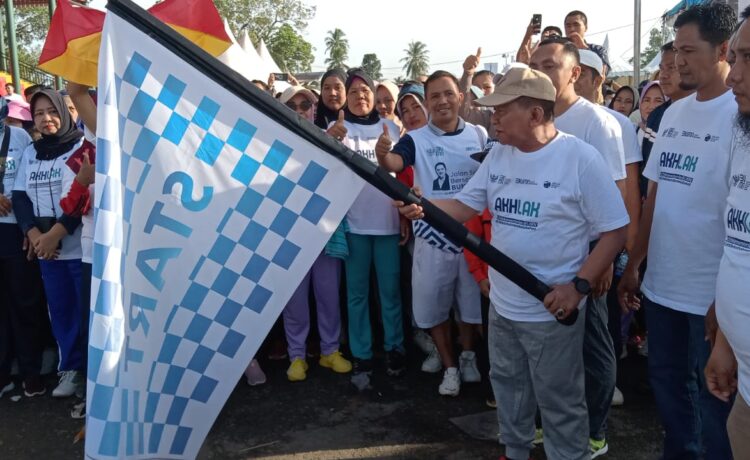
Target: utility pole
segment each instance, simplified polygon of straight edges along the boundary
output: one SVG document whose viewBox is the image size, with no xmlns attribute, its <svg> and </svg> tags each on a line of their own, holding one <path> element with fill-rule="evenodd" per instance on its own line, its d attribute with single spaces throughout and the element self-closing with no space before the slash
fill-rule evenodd
<svg viewBox="0 0 750 460">
<path fill-rule="evenodd" d="M 48 0 L 48 4 L 50 21 L 51 22 L 54 12 L 56 8 L 56 0 Z M 57 76 L 55 76 L 55 86 L 57 90 L 63 89 L 63 81 L 61 77 Z"/>
<path fill-rule="evenodd" d="M 21 82 L 18 57 L 16 37 L 15 16 L 13 0 L 5 0 L 5 9 L 8 32 L 8 43 L 11 60 L 11 73 L 16 93 L 21 93 Z"/>
<path fill-rule="evenodd" d="M 641 0 L 634 0 L 634 44 L 633 48 L 634 52 L 633 63 L 633 76 L 634 80 L 633 85 L 637 88 L 640 82 L 640 78 L 641 46 L 640 42 L 641 38 Z"/>
</svg>

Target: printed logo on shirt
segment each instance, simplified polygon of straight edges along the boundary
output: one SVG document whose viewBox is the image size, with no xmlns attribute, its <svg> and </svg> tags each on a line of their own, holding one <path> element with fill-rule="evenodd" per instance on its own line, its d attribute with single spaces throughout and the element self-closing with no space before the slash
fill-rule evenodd
<svg viewBox="0 0 750 460">
<path fill-rule="evenodd" d="M 674 128 L 669 127 L 664 133 L 664 137 L 670 138 L 674 138 L 678 137 L 678 131 Z"/>
<path fill-rule="evenodd" d="M 743 233 L 750 234 L 750 212 L 748 212 L 730 207 L 727 213 L 727 228 L 733 231 Z"/>
<path fill-rule="evenodd" d="M 54 168 L 54 169 L 42 171 L 32 171 L 29 176 L 29 180 L 35 182 L 48 182 L 53 180 L 62 178 L 62 168 Z"/>
<path fill-rule="evenodd" d="M 513 179 L 509 178 L 508 178 L 504 175 L 490 174 L 489 178 L 491 183 L 495 183 L 503 185 L 507 185 L 511 183 Z"/>
<path fill-rule="evenodd" d="M 543 187 L 546 188 L 550 188 L 554 189 L 559 188 L 561 184 L 557 182 L 547 181 L 546 180 L 543 184 Z"/>
<path fill-rule="evenodd" d="M 727 212 L 727 219 L 726 221 L 727 229 L 738 233 L 750 235 L 750 212 L 749 212 L 731 207 Z M 725 247 L 731 249 L 739 250 L 745 252 L 750 252 L 750 242 L 736 237 L 727 235 L 725 242 Z"/>
<path fill-rule="evenodd" d="M 4 162 L 5 166 L 6 174 L 10 172 L 15 170 L 16 166 L 16 162 L 15 158 L 2 158 L 4 159 L 0 159 L 0 167 L 2 167 Z"/>
<path fill-rule="evenodd" d="M 701 136 L 691 131 L 687 131 L 683 130 L 681 134 L 682 137 L 685 137 L 695 139 L 701 139 Z"/>
<path fill-rule="evenodd" d="M 671 152 L 662 152 L 660 156 L 660 167 L 671 171 L 660 171 L 659 180 L 667 181 L 689 186 L 692 185 L 693 178 L 674 171 L 695 173 L 699 157 Z"/>
<path fill-rule="evenodd" d="M 440 157 L 445 156 L 445 151 L 443 147 L 441 146 L 435 146 L 426 149 L 426 154 L 429 156 Z"/>
<path fill-rule="evenodd" d="M 706 136 L 704 139 L 705 142 L 710 142 L 712 143 L 720 141 L 718 136 L 715 136 L 709 133 Z"/>
<path fill-rule="evenodd" d="M 737 174 L 732 176 L 732 186 L 741 190 L 746 191 L 750 188 L 750 181 L 745 174 Z"/>
<path fill-rule="evenodd" d="M 541 206 L 541 202 L 527 201 L 518 199 L 498 197 L 495 201 L 494 207 L 495 215 L 495 221 L 499 224 L 529 230 L 536 230 L 538 226 L 538 222 L 525 220 L 499 214 L 508 214 L 525 217 L 538 218 Z"/>
<path fill-rule="evenodd" d="M 529 179 L 521 178 L 516 178 L 515 180 L 515 184 L 522 185 L 539 185 L 534 181 Z"/>
<path fill-rule="evenodd" d="M 376 139 L 374 138 L 365 138 L 358 136 L 353 136 L 354 150 L 360 155 L 364 157 L 373 162 L 377 162 L 375 150 L 371 148 L 361 148 L 360 143 L 368 145 L 372 142 L 367 142 Z"/>
</svg>

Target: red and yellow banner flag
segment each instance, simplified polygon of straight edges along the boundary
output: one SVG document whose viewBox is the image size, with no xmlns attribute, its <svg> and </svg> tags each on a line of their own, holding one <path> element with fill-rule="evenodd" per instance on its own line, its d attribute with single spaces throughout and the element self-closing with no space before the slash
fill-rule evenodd
<svg viewBox="0 0 750 460">
<path fill-rule="evenodd" d="M 60 0 L 51 21 L 49 31 L 39 61 L 39 68 L 68 80 L 96 87 L 99 49 L 105 13 L 96 9 L 75 5 L 68 0 Z M 151 13 L 212 55 L 217 56 L 221 54 L 231 45 L 231 41 L 224 28 L 223 22 L 212 0 L 166 0 L 148 9 Z"/>
</svg>

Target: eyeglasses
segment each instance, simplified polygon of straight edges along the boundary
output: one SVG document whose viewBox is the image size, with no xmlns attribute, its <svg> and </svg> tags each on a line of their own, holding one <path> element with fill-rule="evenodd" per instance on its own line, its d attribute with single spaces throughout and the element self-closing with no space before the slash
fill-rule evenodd
<svg viewBox="0 0 750 460">
<path fill-rule="evenodd" d="M 299 109 L 303 111 L 307 111 L 311 109 L 313 104 L 310 101 L 306 100 L 304 101 L 303 101 L 298 105 L 291 101 L 287 102 L 286 106 L 295 111 Z"/>
</svg>

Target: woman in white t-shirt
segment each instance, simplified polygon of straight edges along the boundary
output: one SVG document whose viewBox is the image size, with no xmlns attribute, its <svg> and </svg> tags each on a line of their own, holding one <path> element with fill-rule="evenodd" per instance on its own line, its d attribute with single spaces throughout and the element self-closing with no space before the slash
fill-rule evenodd
<svg viewBox="0 0 750 460">
<path fill-rule="evenodd" d="M 65 214 L 60 206 L 60 202 L 70 189 L 75 175 L 65 162 L 83 145 L 83 133 L 78 130 L 62 96 L 53 90 L 45 88 L 31 98 L 31 111 L 36 129 L 41 133 L 41 137 L 26 149 L 15 183 L 13 195 L 14 212 L 22 231 L 29 241 L 39 259 L 53 333 L 60 349 L 60 383 L 51 394 L 55 397 L 68 397 L 77 392 L 82 394 L 83 385 L 81 374 L 85 365 L 82 352 L 83 346 L 80 329 L 81 236 L 80 219 Z"/>
<path fill-rule="evenodd" d="M 372 337 L 369 306 L 370 266 L 374 263 L 381 306 L 387 374 L 398 375 L 404 371 L 405 356 L 400 289 L 400 260 L 399 251 L 400 229 L 398 211 L 392 206 L 390 198 L 371 185 L 366 183 L 347 214 L 349 254 L 345 265 L 347 285 L 349 337 L 351 351 L 354 359 L 354 374 L 351 381 L 360 389 L 368 388 L 372 368 Z M 346 83 L 347 105 L 337 121 L 330 126 L 328 133 L 359 154 L 376 164 L 375 145 L 385 128 L 394 142 L 398 140 L 399 129 L 392 121 L 380 118 L 375 108 L 375 89 L 371 78 L 360 69 L 352 69 L 349 73 Z"/>
</svg>

